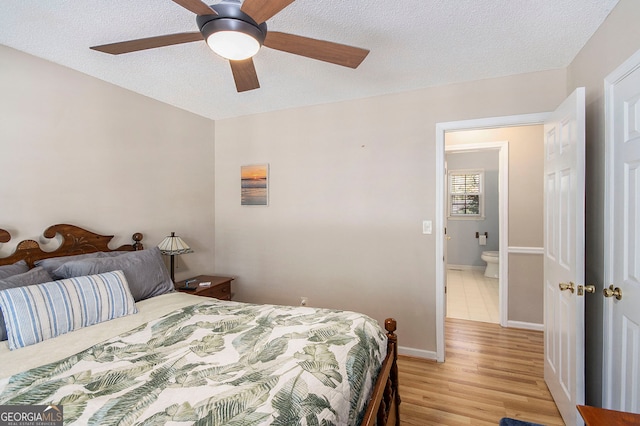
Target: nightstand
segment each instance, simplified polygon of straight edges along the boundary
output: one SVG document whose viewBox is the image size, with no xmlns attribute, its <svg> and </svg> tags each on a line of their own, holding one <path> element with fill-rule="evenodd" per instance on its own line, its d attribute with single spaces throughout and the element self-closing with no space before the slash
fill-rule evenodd
<svg viewBox="0 0 640 426">
<path fill-rule="evenodd" d="M 188 284 L 195 289 L 191 290 L 184 288 L 186 280 L 180 281 L 175 283 L 175 289 L 178 291 L 193 294 L 200 296 L 216 298 L 222 300 L 231 300 L 231 283 L 234 279 L 233 277 L 229 277 L 205 275 L 201 275 L 188 279 L 191 280 L 197 280 Z M 200 286 L 199 283 L 209 282 L 211 286 Z"/>
</svg>

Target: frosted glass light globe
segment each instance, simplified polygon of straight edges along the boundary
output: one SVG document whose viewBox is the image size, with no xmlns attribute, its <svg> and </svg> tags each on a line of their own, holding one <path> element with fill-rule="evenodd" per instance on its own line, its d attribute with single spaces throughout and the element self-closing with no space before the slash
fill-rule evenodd
<svg viewBox="0 0 640 426">
<path fill-rule="evenodd" d="M 254 56 L 260 49 L 260 44 L 256 39 L 249 35 L 238 31 L 218 31 L 210 35 L 207 39 L 207 43 L 212 50 L 217 54 L 229 60 L 243 60 Z"/>
</svg>

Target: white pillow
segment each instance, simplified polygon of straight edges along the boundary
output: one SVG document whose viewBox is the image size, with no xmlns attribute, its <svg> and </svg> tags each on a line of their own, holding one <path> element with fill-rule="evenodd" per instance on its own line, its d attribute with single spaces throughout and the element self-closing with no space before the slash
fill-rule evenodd
<svg viewBox="0 0 640 426">
<path fill-rule="evenodd" d="M 96 275 L 78 277 L 23 287 L 8 289 L 0 291 L 0 307 L 6 323 L 9 345 L 11 350 L 30 345 L 71 331 L 130 314 L 138 313 L 123 271 L 114 271 Z"/>
</svg>

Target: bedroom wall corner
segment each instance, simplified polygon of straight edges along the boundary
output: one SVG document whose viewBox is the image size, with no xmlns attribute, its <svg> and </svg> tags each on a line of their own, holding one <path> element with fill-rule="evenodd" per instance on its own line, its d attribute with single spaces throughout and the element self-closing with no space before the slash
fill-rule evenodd
<svg viewBox="0 0 640 426">
<path fill-rule="evenodd" d="M 151 99 L 67 68 L 0 45 L 0 142 L 1 146 L 0 165 L 3 178 L 0 182 L 0 227 L 11 231 L 12 241 L 0 246 L 0 255 L 9 255 L 22 239 L 38 239 L 49 225 L 68 222 L 102 234 L 115 235 L 112 247 L 128 243 L 133 232 L 143 232 L 146 248 L 155 245 L 173 230 L 182 236 L 196 253 L 179 257 L 176 279 L 181 279 L 191 275 L 213 272 L 214 210 L 214 121 Z M 54 241 L 48 244 L 52 250 L 58 243 Z"/>
</svg>

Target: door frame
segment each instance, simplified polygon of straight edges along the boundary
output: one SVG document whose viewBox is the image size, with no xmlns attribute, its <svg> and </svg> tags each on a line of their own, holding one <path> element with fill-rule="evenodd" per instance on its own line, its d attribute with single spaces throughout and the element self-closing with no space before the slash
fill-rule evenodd
<svg viewBox="0 0 640 426">
<path fill-rule="evenodd" d="M 436 351 L 436 358 L 438 362 L 445 362 L 445 316 L 446 310 L 444 304 L 446 300 L 445 295 L 444 231 L 445 216 L 444 173 L 445 151 L 445 133 L 460 130 L 476 130 L 542 124 L 550 117 L 550 112 L 487 118 L 436 123 L 436 149 L 435 162 L 436 180 L 435 231 L 436 245 L 435 249 L 436 267 Z M 505 259 L 508 254 L 508 239 L 505 245 L 500 244 L 505 250 L 501 250 L 501 268 L 506 267 L 506 261 L 503 262 L 503 251 Z M 501 309 L 501 317 L 504 310 L 504 316 L 508 315 L 507 309 Z M 505 275 L 504 287 L 508 286 L 508 281 Z M 503 302 L 507 305 L 507 299 Z M 503 235 L 501 230 L 501 240 Z"/>
<path fill-rule="evenodd" d="M 447 147 L 445 143 L 445 156 L 449 153 L 459 153 L 467 151 L 497 151 L 499 160 L 499 164 L 498 171 L 499 175 L 498 190 L 499 194 L 498 198 L 499 230 L 499 277 L 498 281 L 499 289 L 499 313 L 500 317 L 499 322 L 501 326 L 506 327 L 507 323 L 508 277 L 508 179 L 509 175 L 508 166 L 508 141 L 498 141 L 494 142 L 483 142 L 454 145 Z M 445 256 L 444 266 L 446 275 L 447 260 Z M 445 309 L 446 307 L 446 292 L 445 294 Z M 446 192 L 443 197 L 447 198 Z"/>
</svg>

